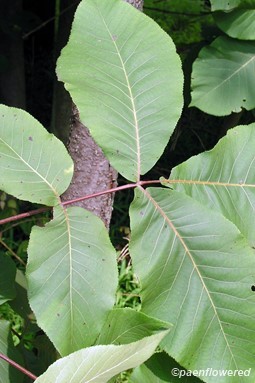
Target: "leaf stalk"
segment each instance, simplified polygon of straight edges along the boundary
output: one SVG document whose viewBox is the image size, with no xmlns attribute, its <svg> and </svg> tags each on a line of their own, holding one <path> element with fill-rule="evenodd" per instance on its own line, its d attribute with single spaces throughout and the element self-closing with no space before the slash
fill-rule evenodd
<svg viewBox="0 0 255 383">
<path fill-rule="evenodd" d="M 123 190 L 133 188 L 140 186 L 151 184 L 159 184 L 162 182 L 159 180 L 150 180 L 146 181 L 139 181 L 136 183 L 132 183 L 113 188 L 109 189 L 99 192 L 91 194 L 71 200 L 66 201 L 61 203 L 62 206 L 65 206 L 78 202 L 88 199 L 97 197 L 106 194 L 110 193 L 114 193 Z M 48 211 L 53 207 L 43 207 L 38 209 L 32 210 L 29 212 L 19 214 L 0 220 L 0 225 L 2 225 L 25 218 L 42 213 Z"/>
</svg>

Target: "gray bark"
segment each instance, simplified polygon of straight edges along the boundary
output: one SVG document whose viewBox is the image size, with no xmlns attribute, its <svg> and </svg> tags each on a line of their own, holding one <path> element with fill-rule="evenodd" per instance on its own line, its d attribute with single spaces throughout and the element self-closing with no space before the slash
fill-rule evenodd
<svg viewBox="0 0 255 383">
<path fill-rule="evenodd" d="M 143 10 L 143 6 L 144 0 L 123 0 L 132 5 L 136 8 L 141 11 Z"/>
<path fill-rule="evenodd" d="M 74 162 L 74 175 L 71 184 L 66 192 L 62 196 L 63 201 L 71 200 L 77 198 L 116 187 L 117 172 L 113 169 L 104 155 L 101 149 L 95 142 L 91 136 L 87 128 L 80 122 L 77 108 L 73 106 L 73 117 L 71 125 L 71 130 L 68 147 L 68 150 Z M 74 204 L 82 207 L 92 212 L 101 218 L 107 228 L 109 228 L 112 212 L 112 208 L 114 196 L 113 193 L 103 195 L 99 197 L 94 197 Z M 137 9 L 142 10 L 143 4 L 143 0 L 123 0 L 138 8 Z"/>
<path fill-rule="evenodd" d="M 73 112 L 70 136 L 68 146 L 68 150 L 74 162 L 74 175 L 71 184 L 66 192 L 62 196 L 62 201 L 67 201 L 98 192 L 113 188 L 117 185 L 116 181 L 117 173 L 110 165 L 108 161 L 105 157 L 101 149 L 95 142 L 91 136 L 87 128 L 80 122 L 79 115 L 77 108 L 73 105 Z M 106 194 L 101 196 L 73 203 L 73 205 L 85 208 L 92 212 L 102 219 L 108 229 L 109 227 L 112 212 L 113 194 Z"/>
</svg>

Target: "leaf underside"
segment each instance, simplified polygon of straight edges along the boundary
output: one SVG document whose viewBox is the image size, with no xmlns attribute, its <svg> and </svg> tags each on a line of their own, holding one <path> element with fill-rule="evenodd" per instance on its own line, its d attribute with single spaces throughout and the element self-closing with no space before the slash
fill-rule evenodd
<svg viewBox="0 0 255 383">
<path fill-rule="evenodd" d="M 221 139 L 213 149 L 193 157 L 174 168 L 171 172 L 170 181 L 164 185 L 173 187 L 177 190 L 183 192 L 212 209 L 218 211 L 235 224 L 243 235 L 247 238 L 251 246 L 255 246 L 255 222 L 254 218 L 255 208 L 255 156 L 254 152 L 255 142 L 255 123 L 245 126 L 240 126 L 228 131 L 227 136 Z"/>
<path fill-rule="evenodd" d="M 250 110 L 255 107 L 255 79 L 254 75 L 255 53 L 255 46 L 254 42 L 240 41 L 229 38 L 225 36 L 221 36 L 214 40 L 212 44 L 204 48 L 200 51 L 198 59 L 194 62 L 192 74 L 191 88 L 192 88 L 191 96 L 192 96 L 191 106 L 195 106 L 207 113 L 218 116 L 230 115 L 233 112 L 238 113 L 243 109 Z"/>
<path fill-rule="evenodd" d="M 20 109 L 8 107 L 4 105 L 0 105 L 0 171 L 1 175 L 0 182 L 0 189 L 20 199 L 51 206 L 59 203 L 59 197 L 66 189 L 69 185 L 73 174 L 73 163 L 62 142 L 45 130 L 39 122 L 26 112 Z"/>
<path fill-rule="evenodd" d="M 148 315 L 173 323 L 174 328 L 163 342 L 164 349 L 182 365 L 190 369 L 201 369 L 211 367 L 215 369 L 248 369 L 253 365 L 255 354 L 255 296 L 251 289 L 254 279 L 255 261 L 254 252 L 234 225 L 218 213 L 204 207 L 198 202 L 182 193 L 166 189 L 153 188 L 143 189 L 136 189 L 135 197 L 130 209 L 131 229 L 130 253 L 133 260 L 135 271 L 142 284 L 141 298 L 143 311 Z M 224 378 L 221 382 L 244 382 L 240 376 Z M 245 382 L 254 382 L 254 370 L 250 376 Z"/>
<path fill-rule="evenodd" d="M 72 381 L 76 383 L 87 383 L 91 382 L 96 383 L 106 383 L 114 376 L 123 371 L 137 366 L 142 363 L 152 355 L 158 344 L 167 333 L 169 330 L 163 330 L 157 334 L 152 335 L 141 340 L 133 343 L 118 346 L 114 345 L 96 346 L 81 350 L 59 360 L 49 367 L 49 369 L 34 382 L 37 383 L 44 383 L 55 382 L 68 383 Z"/>
<path fill-rule="evenodd" d="M 245 40 L 255 40 L 255 9 L 238 9 L 229 13 L 225 13 L 221 12 L 217 13 L 214 17 L 218 27 L 228 35 L 234 38 Z M 255 2 L 254 5 L 255 8 Z"/>
<path fill-rule="evenodd" d="M 117 274 L 116 253 L 110 242 L 106 228 L 100 219 L 84 209 L 77 207 L 65 209 L 58 207 L 54 211 L 54 219 L 43 228 L 33 227 L 28 248 L 28 257 L 27 275 L 29 286 L 29 298 L 30 304 L 36 316 L 39 325 L 48 335 L 61 355 L 65 355 L 94 343 L 106 318 L 114 303 L 117 284 Z"/>
<path fill-rule="evenodd" d="M 180 61 L 171 38 L 151 19 L 121 0 L 88 0 L 80 3 L 76 13 L 69 42 L 62 52 L 57 64 L 57 71 L 59 79 L 64 82 L 79 110 L 81 120 L 89 129 L 92 135 L 116 170 L 129 180 L 136 181 L 154 165 L 161 155 L 180 116 L 183 103 L 182 90 L 183 78 Z"/>
</svg>

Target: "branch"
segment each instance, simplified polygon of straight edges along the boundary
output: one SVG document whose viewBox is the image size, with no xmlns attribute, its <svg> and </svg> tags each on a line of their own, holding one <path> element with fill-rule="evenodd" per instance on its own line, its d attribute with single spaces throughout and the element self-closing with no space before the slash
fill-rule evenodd
<svg viewBox="0 0 255 383">
<path fill-rule="evenodd" d="M 29 377 L 34 380 L 38 379 L 37 378 L 37 376 L 36 376 L 29 371 L 27 370 L 23 367 L 6 356 L 4 354 L 0 353 L 0 358 L 6 361 L 11 365 Z"/>
</svg>

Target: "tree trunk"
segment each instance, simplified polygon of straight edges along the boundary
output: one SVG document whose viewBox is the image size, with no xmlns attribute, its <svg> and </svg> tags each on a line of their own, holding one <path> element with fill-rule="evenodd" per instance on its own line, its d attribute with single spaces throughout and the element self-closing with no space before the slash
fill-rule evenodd
<svg viewBox="0 0 255 383">
<path fill-rule="evenodd" d="M 68 150 L 74 162 L 74 175 L 71 184 L 66 192 L 62 196 L 63 201 L 71 200 L 83 196 L 106 190 L 115 187 L 117 184 L 117 173 L 111 166 L 101 150 L 90 135 L 88 129 L 80 122 L 77 108 L 74 105 L 73 110 L 73 116 L 71 124 L 71 129 L 68 146 Z M 82 207 L 92 212 L 102 219 L 108 229 L 109 227 L 112 213 L 112 209 L 114 194 L 106 194 L 99 197 L 88 199 L 74 204 Z M 138 8 L 137 9 L 142 10 L 143 4 L 143 0 L 123 0 Z"/>
</svg>

